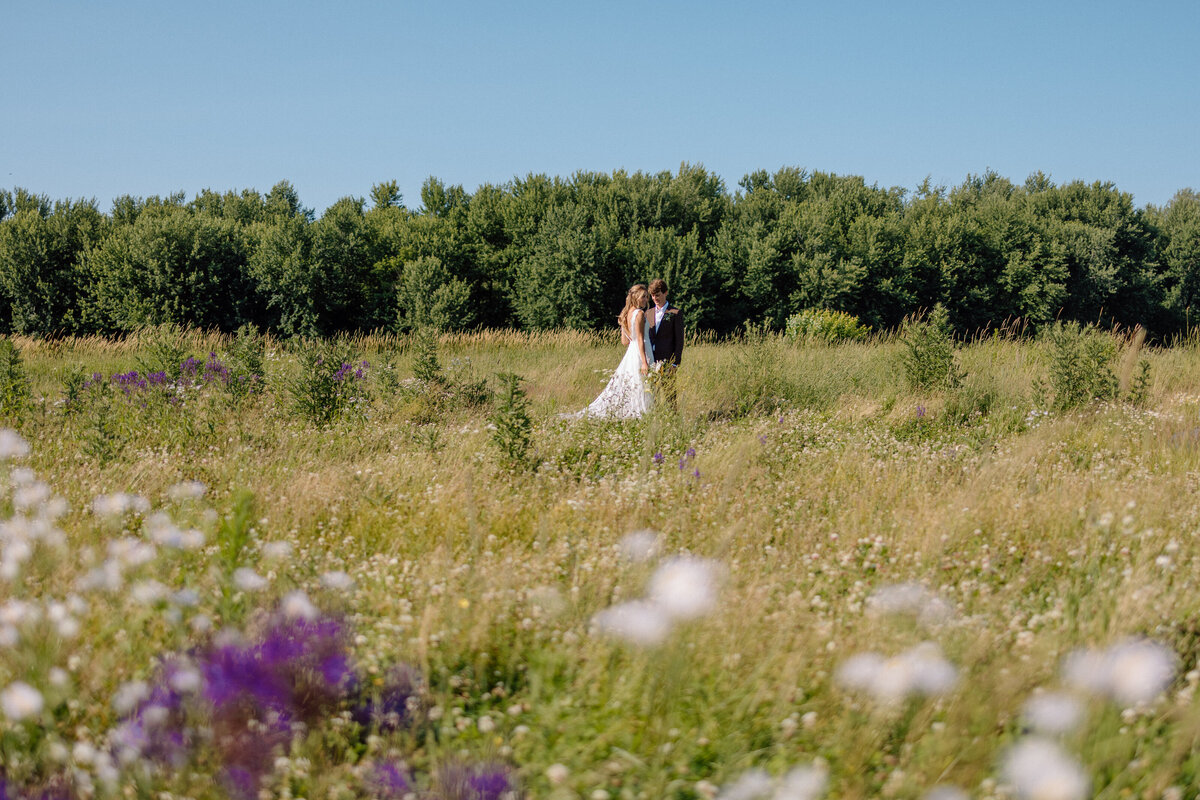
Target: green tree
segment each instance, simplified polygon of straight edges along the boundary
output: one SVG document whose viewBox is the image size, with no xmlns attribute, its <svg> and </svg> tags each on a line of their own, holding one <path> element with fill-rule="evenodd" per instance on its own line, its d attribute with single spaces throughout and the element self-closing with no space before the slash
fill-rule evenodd
<svg viewBox="0 0 1200 800">
<path fill-rule="evenodd" d="M 99 241 L 106 227 L 104 219 L 93 200 L 56 201 L 50 211 L 48 202 L 22 202 L 14 216 L 0 223 L 0 295 L 7 299 L 6 318 L 13 332 L 25 334 L 77 333 L 81 331 L 78 310 L 82 285 L 81 262 L 86 252 Z"/>
</svg>

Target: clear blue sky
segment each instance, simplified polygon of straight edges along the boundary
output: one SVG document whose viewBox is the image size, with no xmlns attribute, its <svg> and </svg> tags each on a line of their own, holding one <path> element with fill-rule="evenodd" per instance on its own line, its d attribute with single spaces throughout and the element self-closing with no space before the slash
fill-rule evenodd
<svg viewBox="0 0 1200 800">
<path fill-rule="evenodd" d="M 431 175 L 469 190 L 536 172 L 568 177 L 577 170 L 675 171 L 682 162 L 703 164 L 733 188 L 748 171 L 789 166 L 864 176 L 868 183 L 913 189 L 927 176 L 950 187 L 989 168 L 1019 183 L 1039 169 L 1056 182 L 1111 180 L 1140 206 L 1167 203 L 1179 188 L 1200 188 L 1200 7 L 1198 0 L 993 2 L 908 0 L 795 2 L 602 2 L 524 2 L 432 0 L 425 2 L 233 2 L 0 0 L 0 184 L 61 198 L 94 197 L 106 211 L 115 197 L 251 188 L 264 192 L 286 178 L 318 214 L 343 195 L 367 196 L 373 183 L 397 179 L 407 206 L 418 207 L 420 185 Z"/>
</svg>

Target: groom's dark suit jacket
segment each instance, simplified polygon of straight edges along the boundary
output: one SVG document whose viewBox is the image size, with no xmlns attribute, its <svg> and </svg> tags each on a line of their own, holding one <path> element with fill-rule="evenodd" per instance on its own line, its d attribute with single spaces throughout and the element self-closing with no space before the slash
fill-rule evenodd
<svg viewBox="0 0 1200 800">
<path fill-rule="evenodd" d="M 684 331 L 682 313 L 668 302 L 661 322 L 656 329 L 653 325 L 650 330 L 651 345 L 655 362 L 668 361 L 675 365 L 680 365 L 684 343 Z M 652 306 L 646 313 L 653 315 L 654 311 Z"/>
</svg>

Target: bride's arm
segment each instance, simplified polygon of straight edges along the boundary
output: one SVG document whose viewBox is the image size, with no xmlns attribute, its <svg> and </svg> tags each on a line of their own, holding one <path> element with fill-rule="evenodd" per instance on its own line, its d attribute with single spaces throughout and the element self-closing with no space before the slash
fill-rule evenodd
<svg viewBox="0 0 1200 800">
<path fill-rule="evenodd" d="M 624 321 L 619 327 L 621 335 L 622 346 L 627 346 L 630 340 L 630 338 L 626 329 Z"/>
<path fill-rule="evenodd" d="M 637 336 L 637 349 L 641 364 L 641 373 L 649 373 L 649 367 L 647 355 L 645 351 L 645 336 Z M 633 322 L 631 329 L 639 331 L 643 330 L 645 315 L 643 311 L 640 310 L 635 312 Z"/>
</svg>

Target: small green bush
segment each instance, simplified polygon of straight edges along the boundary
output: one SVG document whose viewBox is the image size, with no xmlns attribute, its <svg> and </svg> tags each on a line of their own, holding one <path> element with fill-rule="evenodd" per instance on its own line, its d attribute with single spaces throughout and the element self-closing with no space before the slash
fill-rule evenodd
<svg viewBox="0 0 1200 800">
<path fill-rule="evenodd" d="M 310 342 L 301 344 L 298 359 L 300 372 L 286 384 L 296 412 L 312 424 L 322 427 L 355 410 L 364 411 L 369 400 L 365 375 L 368 365 L 366 361 L 357 361 L 348 343 L 341 339 Z"/>
<path fill-rule="evenodd" d="M 532 442 L 532 420 L 529 413 L 528 400 L 521 385 L 523 378 L 513 373 L 503 373 L 498 376 L 500 388 L 496 395 L 496 403 L 489 420 L 493 428 L 492 440 L 509 468 L 525 468 L 536 466 L 530 453 Z"/>
<path fill-rule="evenodd" d="M 1076 322 L 1059 322 L 1044 332 L 1044 337 L 1050 348 L 1049 388 L 1052 394 L 1051 406 L 1060 411 L 1077 407 L 1095 400 L 1113 400 L 1118 396 L 1119 382 L 1111 367 L 1117 353 L 1117 345 L 1112 335 L 1090 326 L 1082 327 Z"/>
<path fill-rule="evenodd" d="M 28 408 L 31 401 L 31 394 L 28 380 L 19 348 L 8 338 L 2 338 L 0 342 L 0 418 L 7 420 L 20 419 Z"/>
<path fill-rule="evenodd" d="M 960 386 L 965 376 L 957 364 L 953 334 L 946 309 L 938 303 L 925 319 L 910 319 L 903 324 L 902 339 L 906 348 L 903 358 L 907 382 L 912 389 L 954 389 Z"/>
<path fill-rule="evenodd" d="M 792 341 L 816 341 L 830 344 L 843 341 L 859 341 L 865 339 L 868 334 L 868 328 L 861 324 L 857 317 L 846 312 L 817 308 L 807 308 L 788 318 L 785 325 L 785 334 Z"/>
</svg>

